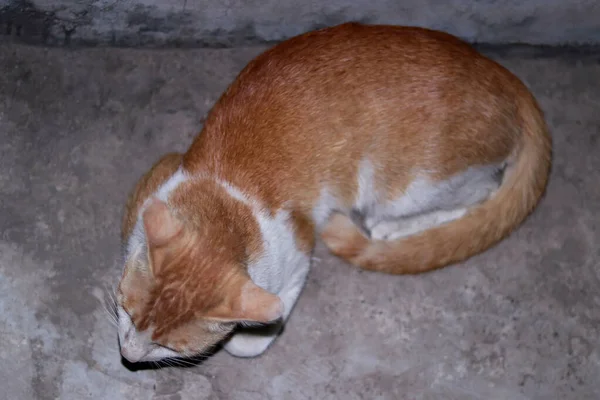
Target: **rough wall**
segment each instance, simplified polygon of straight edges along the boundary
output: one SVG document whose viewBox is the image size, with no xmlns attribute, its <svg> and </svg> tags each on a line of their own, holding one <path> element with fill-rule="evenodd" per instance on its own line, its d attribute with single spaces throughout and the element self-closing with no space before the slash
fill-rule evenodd
<svg viewBox="0 0 600 400">
<path fill-rule="evenodd" d="M 307 30 L 352 20 L 373 23 L 416 25 L 445 30 L 470 41 L 489 43 L 520 43 L 554 45 L 573 44 L 600 44 L 600 1 L 596 0 L 385 0 L 202 0 L 0 0 L 0 38 L 10 36 L 26 42 L 51 45 L 74 44 L 132 46 L 208 46 L 215 47 L 278 41 Z"/>
</svg>

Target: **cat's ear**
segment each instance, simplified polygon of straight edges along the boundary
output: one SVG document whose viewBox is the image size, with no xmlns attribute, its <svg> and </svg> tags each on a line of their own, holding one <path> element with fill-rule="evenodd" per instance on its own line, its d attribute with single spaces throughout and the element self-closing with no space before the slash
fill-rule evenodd
<svg viewBox="0 0 600 400">
<path fill-rule="evenodd" d="M 268 323 L 273 322 L 279 319 L 283 316 L 284 307 L 283 303 L 279 297 L 261 288 L 255 284 L 250 279 L 241 287 L 241 291 L 233 306 L 233 319 L 243 321 L 263 323 Z"/>
<path fill-rule="evenodd" d="M 279 297 L 261 288 L 248 279 L 241 287 L 240 292 L 231 299 L 228 309 L 221 315 L 217 318 L 230 322 L 245 322 L 270 323 L 282 318 L 284 310 L 284 305 Z"/>
<path fill-rule="evenodd" d="M 183 223 L 174 216 L 173 216 L 166 203 L 154 197 L 150 202 L 143 214 L 143 221 L 147 239 L 149 245 L 161 247 L 165 245 L 182 231 L 183 227 Z"/>
</svg>

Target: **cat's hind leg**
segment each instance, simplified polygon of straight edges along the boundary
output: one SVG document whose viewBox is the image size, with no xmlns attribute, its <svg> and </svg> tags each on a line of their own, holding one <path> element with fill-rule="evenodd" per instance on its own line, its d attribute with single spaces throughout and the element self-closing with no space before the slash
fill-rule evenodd
<svg viewBox="0 0 600 400">
<path fill-rule="evenodd" d="M 419 178 L 411 184 L 402 196 L 395 200 L 381 206 L 383 212 L 374 212 L 372 216 L 367 216 L 368 223 L 366 227 L 372 240 L 394 240 L 417 234 L 463 217 L 471 207 L 478 205 L 488 199 L 499 187 L 503 174 L 503 165 L 489 165 L 487 166 L 473 167 L 444 181 L 436 182 L 429 182 L 425 179 Z"/>
<path fill-rule="evenodd" d="M 383 221 L 378 224 L 369 231 L 362 224 L 357 224 L 355 218 L 341 214 L 332 215 L 321 235 L 325 243 L 333 254 L 351 261 L 360 251 L 364 246 L 366 241 L 375 240 L 391 241 L 416 234 L 462 217 L 466 214 L 468 208 L 460 208 L 452 210 L 440 210 L 406 218 Z"/>
<path fill-rule="evenodd" d="M 329 249 L 331 253 L 352 263 L 355 258 L 370 240 L 366 235 L 363 227 L 359 227 L 351 217 L 341 213 L 333 213 L 330 217 L 327 223 L 321 233 L 321 238 Z"/>
<path fill-rule="evenodd" d="M 381 246 L 387 246 L 386 242 L 392 242 L 410 236 L 414 236 L 462 218 L 474 207 L 486 201 L 499 187 L 503 174 L 504 165 L 492 165 L 488 166 L 473 167 L 444 181 L 438 182 L 430 182 L 426 179 L 418 179 L 410 185 L 402 196 L 388 203 L 372 206 L 366 215 L 351 213 L 347 215 L 337 213 L 331 216 L 320 235 L 332 253 L 354 264 L 362 264 L 361 252 L 372 242 L 379 242 Z"/>
<path fill-rule="evenodd" d="M 459 208 L 451 210 L 439 210 L 423 214 L 410 217 L 386 221 L 381 222 L 371 229 L 370 236 L 372 240 L 395 240 L 404 237 L 416 234 L 447 222 L 460 218 L 466 214 L 468 208 Z"/>
</svg>

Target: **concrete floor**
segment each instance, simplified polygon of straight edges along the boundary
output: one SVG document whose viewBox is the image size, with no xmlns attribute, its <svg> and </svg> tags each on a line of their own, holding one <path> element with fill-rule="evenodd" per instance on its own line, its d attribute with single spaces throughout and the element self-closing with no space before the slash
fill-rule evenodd
<svg viewBox="0 0 600 400">
<path fill-rule="evenodd" d="M 281 339 L 262 357 L 250 360 L 235 359 L 223 352 L 198 367 L 131 371 L 120 362 L 115 331 L 102 305 L 108 289 L 116 283 L 120 274 L 119 222 L 125 197 L 136 179 L 163 152 L 186 149 L 210 107 L 241 67 L 262 48 L 245 48 L 221 50 L 154 51 L 123 49 L 64 50 L 4 44 L 0 46 L 0 389 L 1 399 L 315 399 L 579 399 L 599 399 L 600 391 L 600 54 L 551 53 L 533 49 L 507 49 L 488 52 L 526 81 L 541 101 L 555 138 L 555 164 L 547 197 L 526 225 L 497 247 L 461 265 L 418 277 L 395 277 L 358 271 L 343 264 L 319 248 L 309 282 Z"/>
</svg>

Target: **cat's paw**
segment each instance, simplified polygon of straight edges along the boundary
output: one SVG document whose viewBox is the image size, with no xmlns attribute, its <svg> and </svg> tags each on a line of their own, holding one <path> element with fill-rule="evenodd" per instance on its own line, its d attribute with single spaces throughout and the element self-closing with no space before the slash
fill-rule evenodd
<svg viewBox="0 0 600 400">
<path fill-rule="evenodd" d="M 267 349 L 276 338 L 278 334 L 267 335 L 239 332 L 241 333 L 235 333 L 231 338 L 224 346 L 225 350 L 232 355 L 236 357 L 242 357 L 246 358 L 255 357 L 260 355 L 267 350 Z"/>
<path fill-rule="evenodd" d="M 372 240 L 385 240 L 390 241 L 395 240 L 416 234 L 426 229 L 426 226 L 422 226 L 416 221 L 413 222 L 410 218 L 406 220 L 390 221 L 385 221 L 381 222 L 374 227 L 371 232 L 371 236 Z"/>
<path fill-rule="evenodd" d="M 348 216 L 337 213 L 332 215 L 321 233 L 321 238 L 332 253 L 337 256 L 341 257 L 353 263 L 355 258 L 360 255 L 364 247 L 368 244 L 369 240 L 354 223 Z"/>
</svg>

